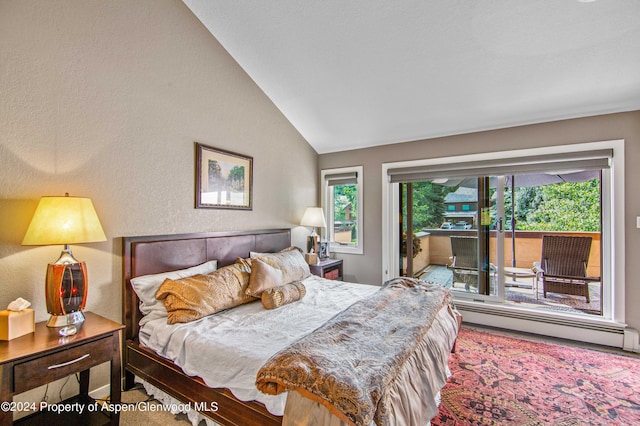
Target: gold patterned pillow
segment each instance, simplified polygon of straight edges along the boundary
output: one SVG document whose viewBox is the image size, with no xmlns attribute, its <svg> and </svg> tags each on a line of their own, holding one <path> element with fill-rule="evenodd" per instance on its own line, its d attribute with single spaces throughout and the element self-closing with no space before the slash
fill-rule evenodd
<svg viewBox="0 0 640 426">
<path fill-rule="evenodd" d="M 279 307 L 302 299 L 306 293 L 306 289 L 303 283 L 295 281 L 284 285 L 266 290 L 261 294 L 261 299 L 263 306 L 267 309 L 274 309 Z"/>
<path fill-rule="evenodd" d="M 183 323 L 193 321 L 220 311 L 234 307 L 255 300 L 254 298 L 245 294 L 249 281 L 249 272 L 243 269 L 241 265 L 233 264 L 219 269 L 207 275 L 198 275 L 177 279 L 166 279 L 157 291 L 156 296 L 157 300 L 163 300 L 168 314 L 167 320 L 168 324 Z"/>
<path fill-rule="evenodd" d="M 249 258 L 242 258 L 238 257 L 235 262 L 237 264 L 241 265 L 242 269 L 250 273 L 251 271 L 251 259 Z"/>
<path fill-rule="evenodd" d="M 252 260 L 251 265 L 251 270 L 249 284 L 246 294 L 253 297 L 260 297 L 263 291 L 275 287 L 283 285 L 283 274 L 281 270 L 271 266 L 258 258 Z"/>
<path fill-rule="evenodd" d="M 283 283 L 287 283 L 295 281 L 299 281 L 304 279 L 311 275 L 309 266 L 305 260 L 301 249 L 297 247 L 290 247 L 277 253 L 252 253 L 252 259 L 258 259 L 282 271 L 283 275 Z"/>
</svg>

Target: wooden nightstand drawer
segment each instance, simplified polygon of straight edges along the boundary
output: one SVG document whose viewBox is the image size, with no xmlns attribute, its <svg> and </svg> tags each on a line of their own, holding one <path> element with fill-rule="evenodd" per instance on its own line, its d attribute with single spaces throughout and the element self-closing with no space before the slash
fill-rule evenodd
<svg viewBox="0 0 640 426">
<path fill-rule="evenodd" d="M 110 350 L 111 344 L 111 335 L 98 340 L 62 350 L 45 356 L 14 365 L 14 392 L 19 393 L 33 388 L 90 368 L 101 363 L 111 360 L 112 354 Z"/>
</svg>

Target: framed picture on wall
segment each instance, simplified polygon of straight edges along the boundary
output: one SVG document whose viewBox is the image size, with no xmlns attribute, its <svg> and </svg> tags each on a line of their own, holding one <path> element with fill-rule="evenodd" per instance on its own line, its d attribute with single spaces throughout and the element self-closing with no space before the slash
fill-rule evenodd
<svg viewBox="0 0 640 426">
<path fill-rule="evenodd" d="M 248 156 L 196 143 L 196 208 L 236 209 L 245 210 L 252 210 L 252 174 L 253 158 Z"/>
</svg>

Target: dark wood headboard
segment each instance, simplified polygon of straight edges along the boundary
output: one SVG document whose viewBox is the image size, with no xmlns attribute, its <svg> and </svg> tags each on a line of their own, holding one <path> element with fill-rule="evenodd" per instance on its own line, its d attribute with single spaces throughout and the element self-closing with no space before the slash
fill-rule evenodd
<svg viewBox="0 0 640 426">
<path fill-rule="evenodd" d="M 261 230 L 181 234 L 170 235 L 123 237 L 123 321 L 125 325 L 125 336 L 127 340 L 137 338 L 140 320 L 142 316 L 139 310 L 139 300 L 131 285 L 130 280 L 138 276 L 165 272 L 187 268 L 212 260 L 218 260 L 218 267 L 233 264 L 238 257 L 248 257 L 250 251 L 263 252 L 276 252 L 291 245 L 291 230 L 286 228 Z"/>
</svg>

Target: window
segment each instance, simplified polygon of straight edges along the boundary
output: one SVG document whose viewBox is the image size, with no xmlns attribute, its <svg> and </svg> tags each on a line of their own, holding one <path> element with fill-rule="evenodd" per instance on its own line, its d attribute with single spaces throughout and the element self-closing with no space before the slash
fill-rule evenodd
<svg viewBox="0 0 640 426">
<path fill-rule="evenodd" d="M 362 205 L 362 180 L 363 170 L 362 166 L 321 170 L 322 186 L 322 202 L 327 222 L 327 227 L 325 237 L 330 243 L 330 250 L 334 252 L 363 254 L 363 239 L 362 232 L 363 228 L 362 213 L 360 209 Z"/>
<path fill-rule="evenodd" d="M 540 248 L 518 250 L 518 244 L 525 245 L 524 235 L 530 230 L 508 224 L 521 207 L 510 203 L 521 199 L 520 191 L 527 192 L 533 187 L 545 188 L 545 193 L 554 189 L 543 179 L 566 174 L 577 175 L 582 171 L 596 174 L 596 178 L 590 180 L 596 195 L 587 201 L 575 196 L 564 198 L 562 206 L 578 205 L 575 216 L 588 216 L 579 204 L 595 208 L 595 227 L 592 233 L 593 269 L 588 275 L 599 276 L 600 305 L 595 315 L 572 316 L 571 327 L 579 325 L 586 329 L 595 323 L 615 327 L 623 323 L 625 317 L 624 294 L 624 227 L 618 225 L 624 218 L 624 202 L 622 190 L 624 175 L 624 159 L 623 140 L 591 143 L 445 158 L 383 164 L 383 171 L 388 183 L 383 186 L 383 267 L 384 279 L 390 279 L 398 269 L 398 206 L 401 199 L 397 183 L 430 181 L 434 183 L 453 185 L 456 180 L 459 187 L 474 186 L 478 188 L 477 228 L 472 236 L 477 239 L 478 255 L 478 278 L 467 287 L 460 287 L 459 307 L 473 309 L 488 324 L 497 324 L 499 316 L 520 315 L 524 318 L 556 324 L 560 318 L 566 318 L 568 313 L 526 309 L 520 306 L 504 304 L 508 285 L 512 287 L 511 277 L 518 268 L 529 269 L 540 255 Z M 548 205 L 542 210 L 551 215 L 561 205 Z M 543 221 L 536 217 L 528 217 L 520 222 Z M 435 229 L 440 221 L 434 219 L 427 226 Z M 530 183 L 526 178 L 532 176 L 542 180 Z M 554 229 L 544 230 L 539 234 L 559 232 Z M 465 300 L 465 293 L 475 293 Z M 569 204 L 573 197 L 578 203 Z M 531 252 L 535 258 L 526 259 Z M 563 330 L 555 330 L 560 336 Z"/>
</svg>

